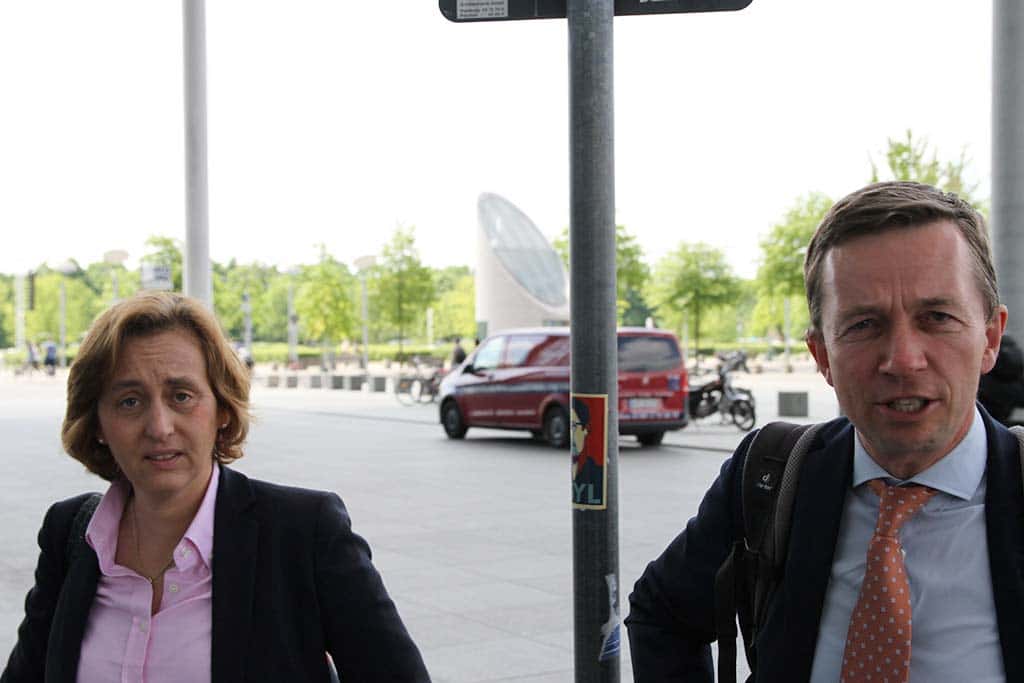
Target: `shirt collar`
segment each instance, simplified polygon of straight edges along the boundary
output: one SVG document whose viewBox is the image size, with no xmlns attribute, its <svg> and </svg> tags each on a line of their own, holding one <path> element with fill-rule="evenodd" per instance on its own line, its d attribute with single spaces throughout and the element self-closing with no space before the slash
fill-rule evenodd
<svg viewBox="0 0 1024 683">
<path fill-rule="evenodd" d="M 914 483 L 927 486 L 964 500 L 970 500 L 980 484 L 985 471 L 987 455 L 987 437 L 980 413 L 975 406 L 973 420 L 968 432 L 962 440 L 946 455 L 922 472 L 906 480 L 898 480 L 876 463 L 863 446 L 859 433 L 855 430 L 853 474 L 852 486 L 855 488 L 872 479 L 881 478 L 891 480 L 897 484 Z"/>
<path fill-rule="evenodd" d="M 216 502 L 220 467 L 215 461 L 212 469 L 212 473 L 202 502 L 192 522 L 182 538 L 192 543 L 208 569 L 212 569 L 213 537 Z M 174 559 L 180 563 L 180 558 L 176 555 Z"/>
<path fill-rule="evenodd" d="M 114 571 L 119 525 L 127 501 L 128 489 L 128 482 L 122 478 L 112 482 L 98 504 L 85 532 L 85 541 L 96 553 L 101 572 L 106 575 L 111 575 Z"/>
</svg>

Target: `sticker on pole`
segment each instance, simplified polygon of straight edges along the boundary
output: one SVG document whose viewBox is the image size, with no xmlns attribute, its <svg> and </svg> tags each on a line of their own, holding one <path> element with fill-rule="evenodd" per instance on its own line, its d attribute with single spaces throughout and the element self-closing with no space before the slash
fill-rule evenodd
<svg viewBox="0 0 1024 683">
<path fill-rule="evenodd" d="M 607 508 L 607 471 L 606 467 L 608 395 L 575 394 L 571 396 L 570 426 L 572 461 L 572 500 L 574 509 L 591 509 L 602 510 Z"/>
<path fill-rule="evenodd" d="M 508 4 L 508 0 L 457 0 L 456 11 L 456 16 L 457 20 L 501 19 L 509 17 Z"/>
</svg>

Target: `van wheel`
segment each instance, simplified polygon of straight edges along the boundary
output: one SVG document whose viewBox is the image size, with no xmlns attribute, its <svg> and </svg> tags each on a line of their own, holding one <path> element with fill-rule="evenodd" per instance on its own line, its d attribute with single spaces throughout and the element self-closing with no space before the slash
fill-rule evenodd
<svg viewBox="0 0 1024 683">
<path fill-rule="evenodd" d="M 446 435 L 452 439 L 463 439 L 468 429 L 465 424 L 461 413 L 455 400 L 449 400 L 442 406 L 442 422 Z"/>
<path fill-rule="evenodd" d="M 562 449 L 568 445 L 569 436 L 568 415 L 565 409 L 560 406 L 553 406 L 545 413 L 543 425 L 543 436 L 547 443 L 552 447 Z"/>
<path fill-rule="evenodd" d="M 643 446 L 656 446 L 662 443 L 664 436 L 664 431 L 657 431 L 659 432 L 654 432 L 638 434 L 637 437 L 638 442 Z"/>
</svg>

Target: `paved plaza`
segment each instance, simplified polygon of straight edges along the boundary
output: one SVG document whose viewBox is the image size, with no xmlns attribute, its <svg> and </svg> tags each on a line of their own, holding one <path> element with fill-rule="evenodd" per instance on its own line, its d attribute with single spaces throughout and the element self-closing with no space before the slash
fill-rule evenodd
<svg viewBox="0 0 1024 683">
<path fill-rule="evenodd" d="M 463 442 L 446 439 L 436 418 L 436 406 L 403 407 L 390 395 L 324 390 L 256 387 L 253 393 L 255 420 L 246 455 L 236 467 L 251 476 L 287 484 L 334 490 L 345 500 L 356 530 L 367 538 L 388 588 L 423 655 L 434 681 L 441 683 L 512 681 L 523 683 L 565 683 L 572 680 L 572 551 L 568 456 L 518 433 L 471 429 Z M 7 552 L 0 554 L 0 652 L 4 662 L 13 642 L 36 559 L 35 533 L 50 502 L 87 490 L 101 490 L 104 483 L 61 452 L 58 432 L 63 410 L 62 377 L 0 375 L 0 495 L 5 504 L 0 512 L 0 541 Z M 632 437 L 620 440 L 620 589 L 622 616 L 628 612 L 627 596 L 644 566 L 664 548 L 695 511 L 703 493 L 742 434 L 714 417 L 667 436 L 662 447 L 640 449 Z M 736 384 L 752 388 L 758 403 L 758 424 L 775 418 L 778 391 L 808 391 L 811 421 L 835 417 L 836 401 L 823 381 L 806 368 L 796 373 L 737 374 Z M 632 681 L 627 643 L 623 638 L 622 681 Z"/>
</svg>

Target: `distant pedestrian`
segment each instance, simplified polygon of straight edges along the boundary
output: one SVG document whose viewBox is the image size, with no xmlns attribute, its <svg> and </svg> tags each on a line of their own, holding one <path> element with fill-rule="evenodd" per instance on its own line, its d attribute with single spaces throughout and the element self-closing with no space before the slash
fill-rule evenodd
<svg viewBox="0 0 1024 683">
<path fill-rule="evenodd" d="M 26 370 L 39 370 L 39 365 L 38 350 L 35 344 L 31 341 L 26 341 L 27 352 L 26 363 Z"/>
<path fill-rule="evenodd" d="M 1004 334 L 995 364 L 991 371 L 981 376 L 978 393 L 978 399 L 992 417 L 1007 426 L 1019 423 L 1010 419 L 1016 407 L 1024 408 L 1024 354 L 1022 350 L 1010 336 Z"/>
<path fill-rule="evenodd" d="M 44 363 L 47 374 L 53 376 L 55 373 L 58 357 L 58 351 L 57 346 L 52 339 L 48 339 L 44 344 Z"/>
<path fill-rule="evenodd" d="M 461 344 L 461 337 L 455 337 L 452 353 L 452 368 L 462 364 L 465 360 L 467 355 Z"/>
</svg>

